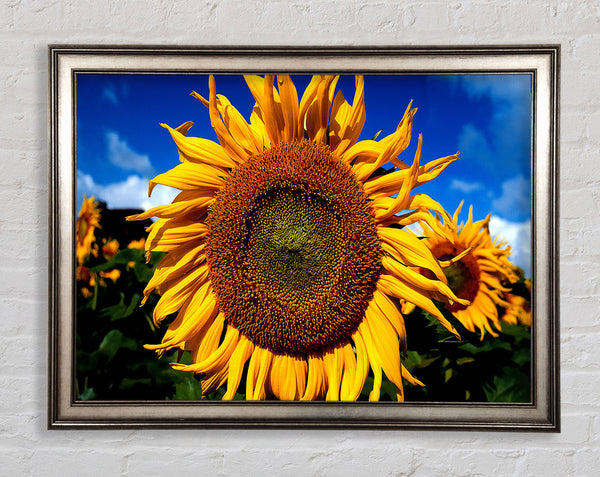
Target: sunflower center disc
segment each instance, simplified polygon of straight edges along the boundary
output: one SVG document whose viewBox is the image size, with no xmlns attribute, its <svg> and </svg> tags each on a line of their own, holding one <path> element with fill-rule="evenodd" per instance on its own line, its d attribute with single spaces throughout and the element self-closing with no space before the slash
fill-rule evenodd
<svg viewBox="0 0 600 477">
<path fill-rule="evenodd" d="M 299 302 L 320 297 L 327 291 L 327 280 L 336 273 L 331 267 L 339 269 L 343 261 L 343 226 L 336 211 L 326 200 L 315 194 L 308 194 L 302 189 L 288 189 L 275 189 L 258 198 L 249 217 L 248 251 L 247 256 L 249 279 L 271 295 L 286 300 L 292 299 Z"/>
<path fill-rule="evenodd" d="M 452 263 L 450 266 L 442 269 L 448 281 L 448 285 L 453 292 L 460 298 L 472 301 L 477 295 L 479 288 L 480 271 L 476 261 L 472 256 L 468 255 L 457 262 Z M 457 303 L 451 305 L 447 303 L 446 308 L 451 311 L 459 311 L 468 307 Z M 454 250 L 453 254 L 442 255 L 438 260 L 449 260 L 463 251 Z"/>
<path fill-rule="evenodd" d="M 229 323 L 257 345 L 277 353 L 298 356 L 322 352 L 349 339 L 360 323 L 374 291 L 381 269 L 381 250 L 372 211 L 361 186 L 355 179 L 348 166 L 332 156 L 328 148 L 304 141 L 274 146 L 237 167 L 224 187 L 219 193 L 207 220 L 210 230 L 207 242 L 207 250 L 211 279 L 220 307 Z"/>
</svg>

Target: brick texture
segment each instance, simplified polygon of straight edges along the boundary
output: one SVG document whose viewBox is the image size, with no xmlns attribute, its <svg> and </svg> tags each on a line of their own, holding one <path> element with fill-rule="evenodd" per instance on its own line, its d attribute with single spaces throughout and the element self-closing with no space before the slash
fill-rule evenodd
<svg viewBox="0 0 600 477">
<path fill-rule="evenodd" d="M 255 475 L 510 476 L 566 475 L 591 476 L 600 474 L 600 312 L 600 228 L 597 221 L 600 208 L 600 60 L 600 3 L 596 0 L 565 1 L 551 0 L 463 1 L 311 0 L 159 0 L 146 1 L 4 0 L 0 2 L 0 194 L 0 301 L 2 305 L 0 351 L 0 475 L 122 476 L 131 475 Z M 562 132 L 561 155 L 561 300 L 563 432 L 559 434 L 430 432 L 236 431 L 46 431 L 47 264 L 47 44 L 67 44 L 272 45 L 402 45 L 559 43 L 563 46 L 561 96 Z"/>
</svg>

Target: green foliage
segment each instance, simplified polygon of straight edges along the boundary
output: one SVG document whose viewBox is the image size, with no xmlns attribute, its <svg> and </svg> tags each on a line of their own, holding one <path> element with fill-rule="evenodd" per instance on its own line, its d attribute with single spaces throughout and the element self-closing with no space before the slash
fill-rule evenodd
<svg viewBox="0 0 600 477">
<path fill-rule="evenodd" d="M 76 391 L 78 400 L 202 400 L 202 380 L 192 373 L 173 370 L 169 363 L 176 361 L 190 363 L 190 353 L 169 352 L 159 359 L 154 351 L 145 349 L 142 345 L 159 343 L 173 316 L 158 327 L 153 324 L 152 313 L 157 302 L 157 294 L 151 294 L 145 306 L 140 306 L 144 290 L 163 254 L 155 253 L 146 264 L 144 250 L 124 248 L 109 260 L 99 257 L 86 264 L 96 279 L 94 287 L 82 281 L 78 282 L 76 329 Z M 529 328 L 518 325 L 503 325 L 498 337 L 486 334 L 482 340 L 479 335 L 468 331 L 448 312 L 440 306 L 446 317 L 457 329 L 462 337 L 460 341 L 432 316 L 418 309 L 405 317 L 408 337 L 408 350 L 402 361 L 406 368 L 427 386 L 413 386 L 405 382 L 405 397 L 407 401 L 474 402 L 530 402 L 531 342 Z M 383 376 L 380 401 L 393 401 L 397 400 L 395 386 Z M 367 401 L 374 379 L 371 371 L 358 400 Z M 116 282 L 100 276 L 101 272 L 109 272 L 116 269 L 121 272 Z M 225 389 L 221 387 L 204 398 L 215 400 L 223 398 Z M 514 288 L 515 292 L 527 297 L 528 292 L 522 279 Z M 245 399 L 243 383 L 234 397 L 235 401 Z M 103 233 L 110 237 L 109 227 L 103 225 Z M 245 382 L 247 369 L 244 369 L 241 382 Z"/>
<path fill-rule="evenodd" d="M 522 372 L 509 367 L 504 367 L 502 375 L 493 377 L 493 382 L 491 385 L 487 383 L 483 385 L 484 391 L 489 402 L 530 402 L 530 396 L 529 388 L 530 384 L 529 376 Z"/>
<path fill-rule="evenodd" d="M 425 383 L 425 387 L 405 385 L 406 401 L 483 402 L 530 402 L 530 372 L 531 356 L 530 333 L 528 328 L 520 325 L 503 325 L 498 337 L 486 334 L 482 340 L 479 334 L 469 332 L 449 313 L 444 310 L 445 316 L 459 331 L 462 341 L 458 341 L 455 336 L 445 330 L 441 333 L 439 322 L 430 315 L 417 311 L 406 317 L 409 350 L 403 362 L 407 369 L 418 379 Z"/>
<path fill-rule="evenodd" d="M 202 389 L 200 381 L 194 378 L 192 373 L 186 373 L 186 378 L 181 382 L 176 384 L 175 388 L 175 392 L 171 398 L 167 397 L 167 399 L 180 400 L 202 400 Z"/>
<path fill-rule="evenodd" d="M 96 284 L 92 287 L 78 281 L 76 332 L 76 360 L 77 398 L 83 400 L 162 400 L 175 393 L 176 387 L 189 380 L 187 374 L 174 371 L 169 364 L 177 358 L 177 352 L 159 359 L 154 352 L 143 348 L 144 344 L 159 343 L 165 330 L 157 329 L 152 322 L 152 311 L 157 301 L 156 296 L 151 296 L 145 306 L 140 306 L 143 291 L 163 254 L 154 254 L 149 263 L 145 263 L 144 250 L 126 248 L 108 260 L 100 258 L 90 265 L 90 270 L 95 276 Z M 122 273 L 115 283 L 110 278 L 100 278 L 100 272 L 107 272 L 115 269 Z M 85 286 L 93 295 L 85 297 L 81 291 Z"/>
</svg>

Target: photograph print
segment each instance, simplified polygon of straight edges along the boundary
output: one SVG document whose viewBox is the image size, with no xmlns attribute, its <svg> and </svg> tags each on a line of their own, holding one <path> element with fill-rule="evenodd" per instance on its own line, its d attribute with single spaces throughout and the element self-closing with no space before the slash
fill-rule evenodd
<svg viewBox="0 0 600 477">
<path fill-rule="evenodd" d="M 532 78 L 531 73 L 307 74 L 229 74 L 215 73 L 77 73 L 75 89 L 75 275 L 74 402 L 125 401 L 297 401 L 469 403 L 532 403 Z"/>
</svg>

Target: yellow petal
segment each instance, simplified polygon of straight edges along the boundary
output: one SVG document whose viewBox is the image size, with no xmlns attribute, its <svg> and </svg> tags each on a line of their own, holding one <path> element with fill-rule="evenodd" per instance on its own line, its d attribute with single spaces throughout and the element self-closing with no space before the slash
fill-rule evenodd
<svg viewBox="0 0 600 477">
<path fill-rule="evenodd" d="M 306 388 L 307 373 L 308 371 L 307 362 L 303 359 L 292 358 L 295 369 L 296 381 L 296 394 L 295 399 L 300 399 L 304 395 Z"/>
<path fill-rule="evenodd" d="M 295 400 L 298 396 L 297 391 L 296 368 L 294 364 L 294 358 L 286 355 L 275 355 L 275 361 L 280 360 L 279 371 L 279 376 L 277 377 L 279 388 L 279 392 L 277 396 L 280 400 L 286 400 L 290 401 Z"/>
<path fill-rule="evenodd" d="M 159 251 L 168 252 L 180 246 L 188 248 L 199 246 L 202 242 L 208 233 L 208 228 L 204 223 L 195 221 L 171 219 L 159 219 L 150 226 L 148 230 L 148 236 L 146 240 L 146 249 L 149 251 Z"/>
<path fill-rule="evenodd" d="M 395 132 L 380 141 L 383 148 L 377 158 L 373 163 L 368 162 L 356 162 L 353 167 L 353 171 L 360 182 L 364 182 L 378 168 L 389 162 L 403 151 L 409 144 L 412 128 L 412 120 L 416 110 L 414 109 L 411 110 L 409 105 L 401 122 Z"/>
<path fill-rule="evenodd" d="M 213 74 L 209 78 L 209 88 L 210 92 L 209 103 L 209 113 L 211 121 L 211 124 L 221 144 L 227 153 L 229 157 L 233 159 L 236 163 L 247 161 L 248 156 L 247 152 L 241 147 L 239 145 L 230 134 L 222 120 L 218 110 L 216 90 L 215 80 Z"/>
<path fill-rule="evenodd" d="M 229 361 L 229 368 L 227 380 L 227 389 L 225 395 L 223 396 L 223 400 L 232 400 L 239 386 L 244 366 L 246 362 L 253 352 L 254 346 L 245 336 L 241 335 L 238 344 Z"/>
<path fill-rule="evenodd" d="M 379 280 L 378 285 L 386 294 L 409 301 L 432 315 L 447 329 L 460 339 L 460 336 L 453 326 L 448 322 L 430 299 L 417 290 L 405 283 L 390 275 L 382 274 Z"/>
<path fill-rule="evenodd" d="M 178 343 L 190 340 L 200 333 L 212 323 L 218 312 L 217 304 L 209 282 L 198 287 L 194 292 L 190 300 L 185 303 L 174 321 L 169 326 L 163 338 L 163 344 L 178 345 Z"/>
<path fill-rule="evenodd" d="M 339 78 L 338 76 L 325 76 L 323 80 L 318 85 L 315 97 L 314 107 L 309 108 L 307 112 L 307 123 L 314 124 L 316 127 L 309 129 L 309 138 L 313 140 L 318 144 L 325 144 L 327 139 L 327 133 L 329 122 L 329 113 L 331 102 L 333 98 L 333 92 Z"/>
<path fill-rule="evenodd" d="M 404 379 L 413 385 L 424 386 L 425 386 L 422 382 L 412 376 L 410 372 L 402 365 L 402 375 L 403 379 Z"/>
<path fill-rule="evenodd" d="M 374 163 L 379 156 L 383 148 L 379 142 L 372 140 L 364 140 L 356 143 L 341 154 L 342 161 L 349 163 L 356 159 L 356 162 L 361 163 L 369 162 Z"/>
<path fill-rule="evenodd" d="M 179 276 L 183 277 L 192 269 L 200 265 L 205 260 L 205 256 L 203 252 L 205 244 L 201 244 L 194 247 L 187 247 L 175 250 L 163 257 L 157 266 L 154 274 L 146 286 L 143 295 L 148 296 L 150 292 L 164 282 L 175 279 Z"/>
<path fill-rule="evenodd" d="M 250 155 L 253 155 L 262 152 L 262 140 L 254 135 L 254 131 L 235 107 L 230 104 L 228 99 L 221 95 L 217 95 L 217 106 L 222 117 L 225 125 L 234 141 Z"/>
<path fill-rule="evenodd" d="M 191 352 L 192 362 L 196 363 L 204 360 L 218 348 L 221 336 L 225 326 L 225 320 L 224 315 L 217 310 L 217 315 L 212 320 L 208 322 L 205 328 L 196 336 L 197 346 L 191 348 Z"/>
<path fill-rule="evenodd" d="M 355 401 L 358 397 L 360 393 L 360 389 L 357 394 L 353 393 L 353 386 L 355 382 L 357 373 L 356 364 L 356 358 L 351 344 L 349 343 L 340 348 L 343 358 L 343 372 L 340 389 L 340 400 L 345 401 Z"/>
<path fill-rule="evenodd" d="M 225 384 L 227 380 L 228 374 L 228 366 L 226 365 L 216 372 L 211 374 L 205 379 L 203 379 L 201 383 L 202 389 L 202 395 L 203 397 L 212 392 L 216 390 Z"/>
<path fill-rule="evenodd" d="M 352 336 L 352 340 L 354 341 L 356 350 L 356 370 L 354 383 L 350 392 L 351 396 L 356 396 L 357 399 L 364 386 L 369 372 L 370 364 L 366 345 L 361 335 L 357 330 Z"/>
<path fill-rule="evenodd" d="M 160 125 L 167 129 L 170 133 L 184 159 L 194 162 L 200 162 L 230 168 L 235 166 L 236 162 L 228 156 L 222 146 L 207 139 L 195 137 L 187 137 L 177 129 L 173 129 L 164 123 Z"/>
<path fill-rule="evenodd" d="M 271 366 L 269 374 L 267 383 L 271 393 L 278 399 L 281 399 L 280 384 L 280 377 L 282 372 L 281 368 L 284 363 L 281 359 L 279 359 L 280 356 L 274 354 L 272 359 Z"/>
<path fill-rule="evenodd" d="M 343 358 L 338 348 L 333 348 L 335 349 L 326 352 L 323 356 L 323 360 L 326 376 L 327 374 L 327 389 L 326 400 L 339 400 L 339 394 L 341 381 L 341 377 L 343 369 Z"/>
<path fill-rule="evenodd" d="M 244 78 L 252 94 L 263 114 L 263 119 L 271 144 L 278 144 L 281 139 L 281 134 L 284 128 L 283 117 L 279 95 L 273 85 L 274 77 L 268 74 L 264 79 L 256 75 L 245 75 Z"/>
<path fill-rule="evenodd" d="M 339 157 L 350 147 L 355 144 L 359 137 L 365 122 L 366 116 L 364 102 L 364 78 L 361 76 L 355 76 L 355 94 L 352 107 L 350 107 L 339 91 L 340 99 L 338 105 L 336 109 L 336 101 L 332 107 L 330 126 L 332 129 L 332 134 L 330 142 L 330 146 L 335 154 Z M 335 125 L 339 125 L 339 129 Z"/>
<path fill-rule="evenodd" d="M 313 75 L 307 87 L 304 92 L 300 101 L 299 108 L 299 130 L 303 136 L 304 129 L 304 125 L 307 111 L 310 106 L 313 102 L 316 96 L 318 87 L 321 82 L 325 79 L 319 75 Z"/>
<path fill-rule="evenodd" d="M 207 211 L 209 206 L 216 201 L 214 200 L 214 191 L 208 196 L 202 196 L 194 198 L 190 200 L 180 200 L 167 205 L 154 207 L 142 213 L 126 217 L 127 221 L 138 220 L 143 220 L 153 217 L 166 218 L 183 217 L 189 213 L 194 215 L 196 217 L 201 216 Z"/>
<path fill-rule="evenodd" d="M 406 230 L 388 227 L 378 227 L 378 235 L 381 237 L 382 245 L 389 244 L 394 250 L 387 250 L 391 255 L 397 257 L 405 265 L 424 268 L 432 271 L 439 280 L 446 282 L 445 276 L 437 261 L 425 243 L 417 237 Z"/>
<path fill-rule="evenodd" d="M 266 381 L 270 373 L 273 356 L 272 352 L 268 350 L 256 347 L 253 356 L 257 355 L 256 366 L 258 366 L 258 372 L 254 371 L 253 374 L 257 376 L 254 384 L 251 388 L 249 394 L 247 391 L 247 399 L 257 400 L 261 399 L 265 399 L 266 395 L 265 386 Z"/>
<path fill-rule="evenodd" d="M 323 360 L 321 357 L 317 357 L 309 356 L 308 361 L 308 366 L 307 383 L 304 395 L 302 396 L 301 400 L 306 400 L 310 401 L 323 398 L 326 378 Z"/>
<path fill-rule="evenodd" d="M 290 142 L 294 140 L 300 140 L 303 136 L 303 132 L 300 134 L 298 118 L 299 118 L 299 108 L 297 91 L 289 75 L 279 75 L 277 78 L 278 82 L 282 113 L 284 123 L 283 140 Z"/>
<path fill-rule="evenodd" d="M 223 169 L 207 164 L 190 162 L 186 162 L 178 165 L 166 172 L 157 176 L 149 181 L 149 189 L 148 193 L 150 196 L 156 184 L 160 184 L 182 190 L 193 190 L 198 188 L 203 189 L 207 188 L 220 189 L 229 175 Z"/>
<path fill-rule="evenodd" d="M 383 293 L 377 288 L 374 293 L 373 300 L 380 310 L 380 314 L 388 320 L 393 327 L 397 335 L 401 349 L 406 353 L 407 346 L 406 339 L 407 337 L 405 324 L 403 316 L 394 303 L 390 300 L 388 296 Z"/>
<path fill-rule="evenodd" d="M 376 362 L 382 369 L 385 373 L 388 379 L 396 386 L 398 394 L 402 394 L 403 385 L 402 384 L 399 345 L 395 331 L 389 322 L 382 316 L 380 311 L 372 302 L 368 307 L 365 313 L 365 317 L 359 326 L 362 335 L 365 339 L 369 352 L 371 363 Z"/>
<path fill-rule="evenodd" d="M 410 201 L 410 193 L 415 186 L 418 175 L 418 171 L 422 145 L 422 135 L 419 135 L 418 144 L 414 160 L 407 177 L 403 182 L 400 190 L 387 211 L 377 217 L 377 221 L 381 222 L 399 212 L 408 208 Z"/>
<path fill-rule="evenodd" d="M 157 325 L 168 315 L 177 311 L 181 308 L 186 300 L 195 293 L 200 285 L 204 284 L 208 278 L 208 270 L 206 266 L 200 266 L 183 276 L 170 282 L 170 287 L 165 290 L 154 309 L 153 316 L 154 321 Z"/>
<path fill-rule="evenodd" d="M 193 371 L 197 373 L 213 373 L 217 371 L 228 364 L 230 358 L 237 345 L 239 336 L 239 331 L 228 325 L 224 339 L 217 350 L 215 351 L 203 361 L 189 365 L 187 365 L 180 363 L 171 363 L 171 365 L 174 369 L 184 371 Z"/>
<path fill-rule="evenodd" d="M 373 388 L 369 395 L 369 401 L 378 401 L 380 397 L 380 393 L 382 381 L 382 369 L 377 351 L 377 347 L 373 342 L 367 328 L 366 327 L 363 320 L 355 333 L 355 338 L 360 338 L 368 356 L 370 366 L 373 372 L 374 378 Z M 358 349 L 358 341 L 355 339 L 355 343 L 357 343 L 357 351 Z"/>
<path fill-rule="evenodd" d="M 384 267 L 392 276 L 405 283 L 410 287 L 416 290 L 425 291 L 434 293 L 433 298 L 442 300 L 446 299 L 452 302 L 456 302 L 465 305 L 470 305 L 469 301 L 457 297 L 451 289 L 444 283 L 438 280 L 433 280 L 429 279 L 389 257 L 382 257 L 382 263 Z"/>
</svg>

